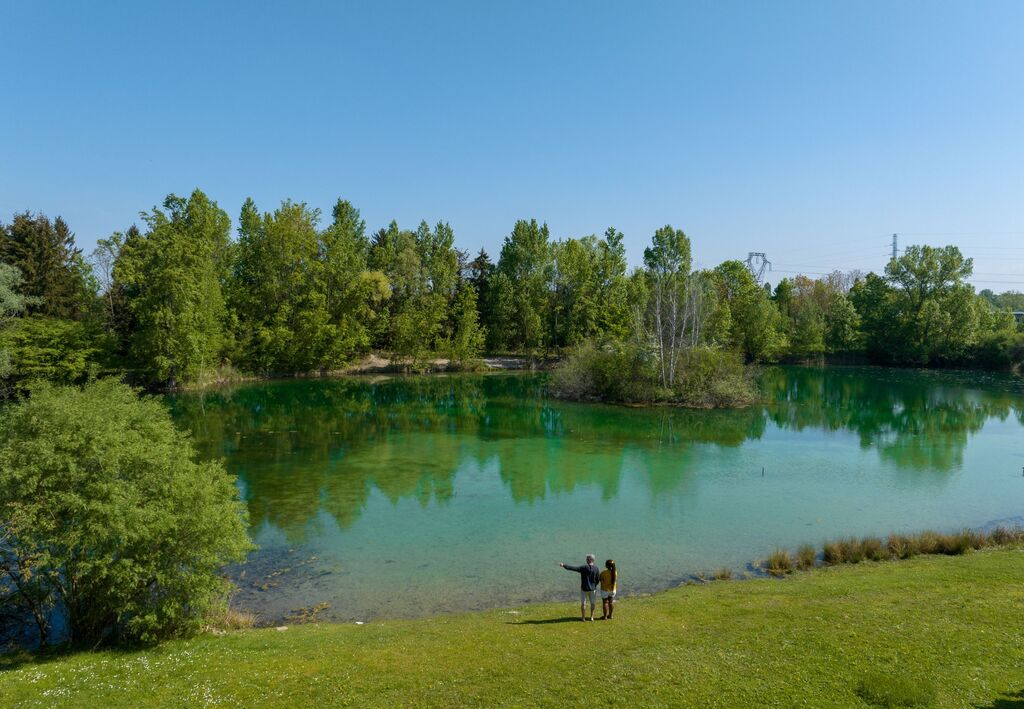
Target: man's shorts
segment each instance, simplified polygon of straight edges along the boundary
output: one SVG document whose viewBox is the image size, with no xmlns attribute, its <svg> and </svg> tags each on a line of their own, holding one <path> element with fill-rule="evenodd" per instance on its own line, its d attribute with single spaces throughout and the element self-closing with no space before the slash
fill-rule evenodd
<svg viewBox="0 0 1024 709">
<path fill-rule="evenodd" d="M 586 604 L 588 600 L 592 608 L 596 605 L 596 590 L 589 591 L 581 590 L 581 604 Z"/>
</svg>

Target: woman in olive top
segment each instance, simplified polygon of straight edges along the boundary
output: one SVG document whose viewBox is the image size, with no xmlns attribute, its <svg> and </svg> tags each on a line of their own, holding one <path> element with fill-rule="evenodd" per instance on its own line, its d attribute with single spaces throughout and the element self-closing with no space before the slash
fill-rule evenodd
<svg viewBox="0 0 1024 709">
<path fill-rule="evenodd" d="M 581 614 L 583 622 L 589 619 L 586 616 L 586 606 L 588 599 L 590 604 L 590 615 L 589 620 L 593 621 L 596 602 L 596 590 L 599 584 L 599 570 L 595 563 L 595 556 L 589 553 L 586 557 L 586 564 L 582 566 L 572 566 L 559 562 L 559 566 L 565 569 L 579 573 L 581 580 Z"/>
<path fill-rule="evenodd" d="M 605 570 L 601 571 L 599 576 L 603 610 L 603 614 L 602 619 L 612 619 L 614 604 L 617 588 L 617 572 L 614 560 L 608 559 L 605 564 Z"/>
</svg>

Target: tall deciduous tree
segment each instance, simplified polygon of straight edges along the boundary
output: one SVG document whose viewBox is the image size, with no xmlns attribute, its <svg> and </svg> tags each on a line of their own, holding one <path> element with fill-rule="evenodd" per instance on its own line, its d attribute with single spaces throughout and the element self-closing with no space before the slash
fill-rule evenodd
<svg viewBox="0 0 1024 709">
<path fill-rule="evenodd" d="M 644 256 L 650 301 L 647 316 L 656 349 L 662 387 L 670 389 L 675 386 L 681 351 L 695 347 L 703 341 L 703 327 L 707 317 L 705 291 L 701 277 L 691 275 L 691 247 L 689 239 L 682 230 L 667 225 L 655 231 L 651 246 L 645 249 Z"/>
<path fill-rule="evenodd" d="M 169 195 L 162 206 L 142 215 L 149 229 L 135 241 L 128 241 L 121 247 L 114 270 L 115 280 L 125 286 L 135 323 L 131 339 L 131 354 L 138 371 L 147 381 L 175 386 L 178 382 L 190 380 L 219 364 L 224 337 L 225 310 L 222 285 L 227 269 L 230 221 L 227 214 L 197 188 L 188 199 Z"/>
<path fill-rule="evenodd" d="M 727 342 L 723 343 L 744 354 L 747 359 L 756 361 L 773 360 L 785 353 L 787 343 L 781 315 L 763 288 L 759 287 L 753 276 L 742 262 L 734 260 L 723 262 L 710 273 L 716 292 L 716 307 L 718 311 L 712 316 L 717 333 L 727 333 Z"/>
<path fill-rule="evenodd" d="M 482 356 L 486 336 L 486 332 L 479 322 L 477 305 L 478 301 L 475 289 L 470 283 L 465 282 L 459 290 L 454 303 L 453 314 L 454 326 L 450 341 L 449 356 L 452 362 L 457 368 L 464 369 L 468 368 Z"/>
<path fill-rule="evenodd" d="M 899 258 L 891 261 L 886 268 L 886 278 L 890 286 L 895 289 L 894 304 L 898 327 L 902 335 L 901 348 L 906 359 L 923 363 L 945 360 L 954 360 L 962 356 L 974 342 L 977 332 L 977 314 L 974 308 L 973 288 L 966 282 L 973 270 L 972 259 L 964 257 L 957 247 L 909 246 Z"/>
<path fill-rule="evenodd" d="M 492 294 L 492 313 L 498 321 L 488 326 L 502 329 L 501 344 L 518 350 L 530 350 L 546 347 L 550 339 L 545 325 L 549 320 L 551 301 L 550 285 L 553 275 L 553 255 L 548 226 L 533 219 L 517 221 L 510 235 L 505 238 L 496 269 L 501 278 Z"/>
</svg>

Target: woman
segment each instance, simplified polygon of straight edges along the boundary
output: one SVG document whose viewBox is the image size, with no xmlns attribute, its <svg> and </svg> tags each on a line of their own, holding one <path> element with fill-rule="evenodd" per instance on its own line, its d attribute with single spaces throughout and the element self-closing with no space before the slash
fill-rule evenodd
<svg viewBox="0 0 1024 709">
<path fill-rule="evenodd" d="M 615 562 L 610 559 L 605 562 L 605 570 L 601 571 L 600 576 L 600 586 L 601 590 L 603 614 L 602 619 L 612 619 L 615 598 L 617 590 L 617 574 Z"/>
</svg>

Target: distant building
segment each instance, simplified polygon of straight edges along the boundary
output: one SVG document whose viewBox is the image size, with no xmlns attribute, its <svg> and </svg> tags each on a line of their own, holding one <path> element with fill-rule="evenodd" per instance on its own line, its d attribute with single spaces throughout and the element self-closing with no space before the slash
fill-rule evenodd
<svg viewBox="0 0 1024 709">
<path fill-rule="evenodd" d="M 1024 322 L 1024 311 L 1014 311 L 1013 314 L 1017 322 Z"/>
</svg>

